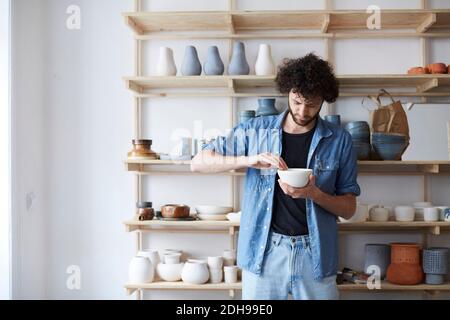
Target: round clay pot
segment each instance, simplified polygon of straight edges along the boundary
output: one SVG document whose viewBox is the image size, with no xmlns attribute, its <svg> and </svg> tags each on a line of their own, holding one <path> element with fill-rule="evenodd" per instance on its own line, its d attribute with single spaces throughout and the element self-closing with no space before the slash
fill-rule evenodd
<svg viewBox="0 0 450 320">
<path fill-rule="evenodd" d="M 417 75 L 424 74 L 428 74 L 431 72 L 425 67 L 414 67 L 408 70 L 408 75 Z"/>
<path fill-rule="evenodd" d="M 388 268 L 387 273 L 387 280 L 391 283 L 402 285 L 415 285 L 423 282 L 424 278 L 420 256 L 420 246 L 412 243 L 391 243 L 391 263 Z"/>
<path fill-rule="evenodd" d="M 429 68 L 430 73 L 435 74 L 444 74 L 448 73 L 448 69 L 446 65 L 442 63 L 435 63 L 427 65 L 428 70 Z"/>
<path fill-rule="evenodd" d="M 190 213 L 190 207 L 185 205 L 169 204 L 161 207 L 161 214 L 163 218 L 185 218 L 189 217 Z"/>
</svg>

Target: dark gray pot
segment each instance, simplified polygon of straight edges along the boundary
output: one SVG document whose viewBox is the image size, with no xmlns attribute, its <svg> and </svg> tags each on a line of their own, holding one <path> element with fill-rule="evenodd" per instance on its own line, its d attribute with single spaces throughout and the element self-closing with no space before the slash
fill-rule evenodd
<svg viewBox="0 0 450 320">
<path fill-rule="evenodd" d="M 367 272 L 367 268 L 372 265 L 379 266 L 381 275 L 381 279 L 384 279 L 386 276 L 387 269 L 390 264 L 391 258 L 391 253 L 390 246 L 385 244 L 366 244 L 365 249 L 365 261 L 364 272 Z"/>
</svg>

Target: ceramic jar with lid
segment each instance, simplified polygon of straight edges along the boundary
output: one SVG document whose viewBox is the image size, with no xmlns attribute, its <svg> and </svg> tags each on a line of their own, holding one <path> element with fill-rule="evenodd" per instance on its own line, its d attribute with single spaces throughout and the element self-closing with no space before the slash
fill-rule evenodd
<svg viewBox="0 0 450 320">
<path fill-rule="evenodd" d="M 152 220 L 154 217 L 154 210 L 152 207 L 152 202 L 137 202 L 136 206 L 137 208 L 137 220 L 141 221 Z"/>
<path fill-rule="evenodd" d="M 420 256 L 420 247 L 418 244 L 408 243 L 391 243 L 391 263 L 387 271 L 387 280 L 391 283 L 402 285 L 415 285 L 423 282 L 424 278 Z"/>
<path fill-rule="evenodd" d="M 133 148 L 128 154 L 128 158 L 131 159 L 139 159 L 156 160 L 157 158 L 157 154 L 153 151 L 151 150 L 152 140 L 144 139 L 134 139 L 133 141 L 132 139 Z"/>
</svg>

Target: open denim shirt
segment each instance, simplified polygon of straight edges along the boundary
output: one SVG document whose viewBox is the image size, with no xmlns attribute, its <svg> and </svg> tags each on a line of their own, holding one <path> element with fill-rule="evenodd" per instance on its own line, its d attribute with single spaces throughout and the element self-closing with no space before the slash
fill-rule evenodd
<svg viewBox="0 0 450 320">
<path fill-rule="evenodd" d="M 277 169 L 261 169 L 247 168 L 242 208 L 241 225 L 239 234 L 237 260 L 238 266 L 256 274 L 260 274 L 271 223 L 274 193 Z M 343 129 L 319 118 L 308 155 L 307 168 L 311 168 L 316 178 L 316 184 L 322 191 L 331 195 L 341 195 L 350 193 L 359 196 L 360 188 L 357 182 L 357 164 L 356 155 L 353 151 L 352 139 L 349 133 Z M 220 154 L 230 156 L 250 156 L 268 152 L 278 155 L 282 155 L 282 126 L 287 110 L 280 115 L 255 118 L 242 123 L 234 128 L 225 136 L 220 136 L 208 143 L 203 145 L 203 150 L 213 150 Z M 336 275 L 338 268 L 338 234 L 337 217 L 307 198 L 306 205 L 307 219 L 311 244 L 314 278 L 318 280 L 329 276 Z"/>
</svg>

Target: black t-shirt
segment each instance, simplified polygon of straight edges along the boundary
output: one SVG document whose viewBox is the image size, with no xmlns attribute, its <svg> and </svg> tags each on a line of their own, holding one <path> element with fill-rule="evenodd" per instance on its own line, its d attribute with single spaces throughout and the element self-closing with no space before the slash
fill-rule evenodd
<svg viewBox="0 0 450 320">
<path fill-rule="evenodd" d="M 277 173 L 275 186 L 271 226 L 276 233 L 292 236 L 304 235 L 308 234 L 307 218 L 306 213 L 306 199 L 295 199 L 285 194 L 279 185 L 278 181 L 279 177 Z M 308 155 L 311 143 L 316 127 L 306 133 L 298 134 L 291 134 L 283 131 L 282 136 L 282 156 L 289 168 L 306 168 Z"/>
</svg>

